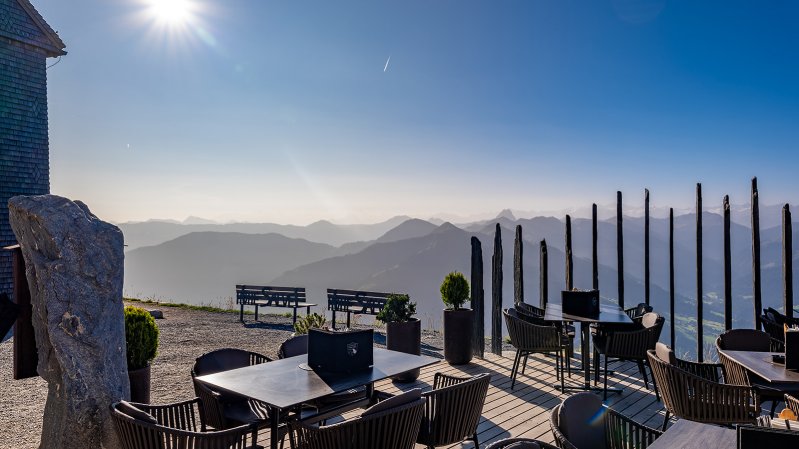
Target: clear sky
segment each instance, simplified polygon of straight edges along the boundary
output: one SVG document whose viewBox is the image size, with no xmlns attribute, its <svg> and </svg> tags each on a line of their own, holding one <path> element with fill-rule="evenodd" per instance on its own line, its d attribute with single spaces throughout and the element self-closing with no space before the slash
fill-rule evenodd
<svg viewBox="0 0 799 449">
<path fill-rule="evenodd" d="M 220 220 L 267 221 L 304 224 L 319 219 L 365 223 L 403 214 L 426 218 L 443 212 L 466 215 L 504 209 L 553 210 L 614 202 L 616 189 L 624 192 L 631 207 L 640 206 L 644 187 L 650 187 L 654 206 L 691 207 L 696 182 L 703 182 L 706 204 L 719 203 L 726 192 L 734 203 L 747 203 L 750 177 L 757 175 L 766 203 L 797 202 L 799 189 L 799 7 L 797 2 L 612 0 L 436 1 L 96 0 L 32 0 L 67 45 L 68 55 L 48 70 L 52 192 L 85 201 L 101 218 L 116 221 L 197 216 Z"/>
</svg>

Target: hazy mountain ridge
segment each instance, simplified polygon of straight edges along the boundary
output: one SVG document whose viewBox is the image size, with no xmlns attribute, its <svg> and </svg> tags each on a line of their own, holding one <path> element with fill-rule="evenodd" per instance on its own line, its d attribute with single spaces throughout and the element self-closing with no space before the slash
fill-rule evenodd
<svg viewBox="0 0 799 449">
<path fill-rule="evenodd" d="M 540 217 L 514 220 L 504 213 L 493 221 L 470 224 L 466 230 L 446 222 L 439 226 L 423 220 L 409 219 L 391 228 L 373 240 L 347 243 L 338 247 L 272 234 L 253 234 L 218 232 L 193 233 L 153 247 L 135 249 L 127 253 L 125 286 L 127 294 L 158 297 L 189 302 L 211 302 L 234 296 L 233 285 L 243 282 L 249 283 L 305 286 L 309 293 L 309 300 L 325 306 L 325 288 L 343 288 L 408 292 L 419 304 L 419 312 L 426 320 L 425 325 L 436 325 L 442 306 L 438 291 L 441 280 L 448 271 L 470 272 L 470 238 L 475 235 L 482 241 L 486 305 L 491 301 L 491 267 L 494 230 L 498 222 L 502 230 L 504 258 L 503 305 L 508 308 L 513 302 L 513 245 L 515 225 L 522 224 L 524 244 L 525 301 L 538 303 L 539 275 L 539 241 L 546 238 L 549 250 L 549 299 L 557 301 L 564 284 L 564 222 L 554 217 Z M 695 214 L 675 217 L 676 314 L 682 317 L 679 340 L 692 340 L 692 318 L 695 314 Z M 706 326 L 710 320 L 719 320 L 723 310 L 722 218 L 706 211 L 703 215 L 703 286 Z M 751 232 L 746 226 L 732 224 L 734 318 L 738 326 L 751 326 Z M 643 301 L 643 218 L 624 217 L 625 302 L 627 306 Z M 660 312 L 668 313 L 668 220 L 651 218 L 651 301 Z M 768 228 L 761 232 L 763 271 L 763 305 L 779 307 L 781 303 L 781 228 Z M 616 301 L 616 233 L 615 220 L 598 222 L 600 277 L 600 290 L 604 300 Z M 573 218 L 574 285 L 579 288 L 591 287 L 591 220 Z M 329 227 L 325 222 L 316 227 Z"/>
</svg>

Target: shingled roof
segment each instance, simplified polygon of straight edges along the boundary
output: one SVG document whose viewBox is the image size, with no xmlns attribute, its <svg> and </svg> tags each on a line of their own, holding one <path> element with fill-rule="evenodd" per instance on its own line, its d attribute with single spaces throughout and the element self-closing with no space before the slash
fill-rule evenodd
<svg viewBox="0 0 799 449">
<path fill-rule="evenodd" d="M 31 3 L 29 0 L 16 0 L 22 9 L 23 8 L 37 26 L 47 38 L 50 44 L 43 46 L 39 43 L 27 42 L 29 43 L 43 48 L 51 57 L 65 55 L 66 51 L 65 50 L 66 46 L 59 36 L 57 32 L 53 30 Z"/>
</svg>

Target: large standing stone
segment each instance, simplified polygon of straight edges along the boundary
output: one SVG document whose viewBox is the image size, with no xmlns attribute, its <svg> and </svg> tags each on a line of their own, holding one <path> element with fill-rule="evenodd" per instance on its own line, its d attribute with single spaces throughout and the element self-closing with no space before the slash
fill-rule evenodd
<svg viewBox="0 0 799 449">
<path fill-rule="evenodd" d="M 43 428 L 40 448 L 85 449 L 101 448 L 116 449 L 119 445 L 109 415 L 109 406 L 112 402 L 129 396 L 122 296 L 123 274 L 123 237 L 119 228 L 96 218 L 83 203 L 52 195 L 12 197 L 9 203 L 10 223 L 21 246 L 26 265 L 26 275 L 31 291 L 34 326 L 39 355 L 38 372 L 48 382 L 49 390 L 43 418 Z"/>
</svg>

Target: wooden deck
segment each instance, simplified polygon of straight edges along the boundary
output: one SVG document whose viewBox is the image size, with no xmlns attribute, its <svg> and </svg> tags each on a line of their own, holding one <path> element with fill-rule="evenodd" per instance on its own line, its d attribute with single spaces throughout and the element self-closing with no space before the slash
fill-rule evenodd
<svg viewBox="0 0 799 449">
<path fill-rule="evenodd" d="M 484 447 L 489 443 L 503 438 L 516 437 L 533 438 L 552 443 L 553 439 L 549 425 L 550 410 L 569 394 L 564 395 L 556 389 L 555 365 L 554 358 L 540 355 L 531 355 L 524 375 L 519 374 L 514 390 L 510 389 L 511 382 L 510 375 L 514 353 L 507 352 L 501 357 L 487 353 L 484 360 L 476 358 L 468 365 L 452 366 L 443 361 L 435 365 L 425 368 L 416 382 L 407 384 L 396 384 L 386 380 L 377 384 L 375 389 L 394 394 L 413 388 L 431 389 L 435 372 L 440 372 L 452 375 L 473 375 L 488 372 L 492 377 L 478 430 L 479 446 Z M 623 394 L 608 394 L 608 402 L 611 407 L 636 421 L 658 428 L 662 423 L 664 410 L 661 402 L 657 401 L 654 392 L 646 389 L 635 363 L 611 363 L 609 368 L 616 371 L 609 379 L 608 386 L 623 388 Z M 579 370 L 579 360 L 572 360 L 572 379 L 566 378 L 567 385 L 582 385 L 583 372 Z M 449 446 L 453 448 L 472 448 L 473 444 L 469 442 Z M 258 440 L 267 441 L 267 431 Z"/>
</svg>

